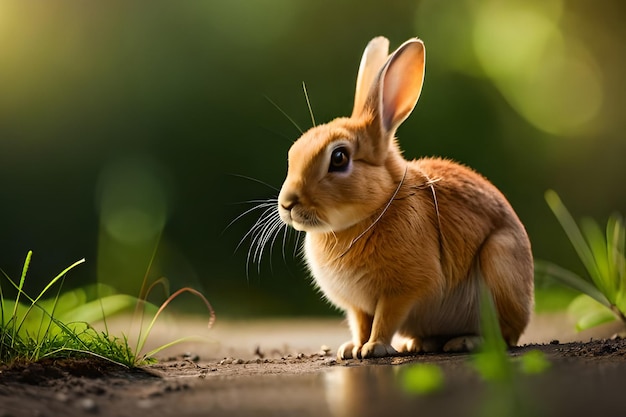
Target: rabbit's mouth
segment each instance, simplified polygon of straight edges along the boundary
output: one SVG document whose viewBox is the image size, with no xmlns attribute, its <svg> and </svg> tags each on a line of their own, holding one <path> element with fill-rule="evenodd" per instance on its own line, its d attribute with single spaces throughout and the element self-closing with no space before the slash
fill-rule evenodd
<svg viewBox="0 0 626 417">
<path fill-rule="evenodd" d="M 295 229 L 299 231 L 310 232 L 328 232 L 332 229 L 329 224 L 323 221 L 314 211 L 306 210 L 301 207 L 295 207 L 289 210 L 282 208 L 279 209 L 281 220 Z"/>
</svg>

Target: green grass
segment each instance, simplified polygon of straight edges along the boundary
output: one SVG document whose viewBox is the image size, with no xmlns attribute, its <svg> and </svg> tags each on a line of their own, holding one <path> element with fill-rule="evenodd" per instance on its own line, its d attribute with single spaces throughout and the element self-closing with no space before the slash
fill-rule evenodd
<svg viewBox="0 0 626 417">
<path fill-rule="evenodd" d="M 81 289 L 61 294 L 62 285 L 68 273 L 84 262 L 84 258 L 66 268 L 54 277 L 34 299 L 24 292 L 24 286 L 32 255 L 30 251 L 26 258 L 19 281 L 13 280 L 2 270 L 3 277 L 16 291 L 15 300 L 6 299 L 0 284 L 0 363 L 10 363 L 16 361 L 37 361 L 45 358 L 96 357 L 108 360 L 127 367 L 133 367 L 152 362 L 153 355 L 166 348 L 191 338 L 183 338 L 164 344 L 153 350 L 144 353 L 144 347 L 157 320 L 171 301 L 184 292 L 189 292 L 203 300 L 211 316 L 209 328 L 214 320 L 214 313 L 209 303 L 202 294 L 192 288 L 182 288 L 171 295 L 157 308 L 144 300 L 155 285 L 147 286 L 144 278 L 145 289 L 139 299 L 130 296 L 110 293 L 100 295 L 94 300 L 87 302 L 85 291 Z M 106 322 L 107 316 L 123 310 L 129 310 L 133 308 L 140 321 L 136 344 L 131 344 L 126 335 L 114 336 L 110 334 Z M 97 330 L 88 323 L 100 320 L 104 321 L 104 330 Z M 152 317 L 144 327 L 144 317 Z M 73 317 L 82 317 L 81 321 L 70 320 Z M 97 288 L 96 292 L 106 292 L 103 288 Z M 156 283 L 165 283 L 164 278 Z"/>
<path fill-rule="evenodd" d="M 555 191 L 550 190 L 545 193 L 546 201 L 564 230 L 587 272 L 587 276 L 583 277 L 559 266 L 546 262 L 537 262 L 537 274 L 551 277 L 580 293 L 569 305 L 569 311 L 577 317 L 577 329 L 582 330 L 618 319 L 626 325 L 626 230 L 623 219 L 618 213 L 610 216 L 604 229 L 591 219 L 583 219 L 578 225 Z"/>
<path fill-rule="evenodd" d="M 484 380 L 508 384 L 512 384 L 516 376 L 520 374 L 539 374 L 551 366 L 540 351 L 532 350 L 513 360 L 508 355 L 506 343 L 503 338 L 501 332 L 496 308 L 490 292 L 484 287 L 481 299 L 481 331 L 483 339 L 483 344 L 477 351 L 471 355 L 471 364 Z"/>
<path fill-rule="evenodd" d="M 471 355 L 470 360 L 471 365 L 486 383 L 486 395 L 476 415 L 483 417 L 515 416 L 524 417 L 542 415 L 540 404 L 533 402 L 520 378 L 524 376 L 540 374 L 549 369 L 551 365 L 543 353 L 537 350 L 531 350 L 516 358 L 511 358 L 507 351 L 507 346 L 502 336 L 500 328 L 496 309 L 490 292 L 484 287 L 481 299 L 481 330 L 484 341 L 479 350 Z"/>
</svg>

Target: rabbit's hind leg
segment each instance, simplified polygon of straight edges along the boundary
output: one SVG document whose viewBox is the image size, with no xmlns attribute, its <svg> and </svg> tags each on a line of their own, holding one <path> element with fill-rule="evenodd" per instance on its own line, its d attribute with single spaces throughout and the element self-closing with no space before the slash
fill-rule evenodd
<svg viewBox="0 0 626 417">
<path fill-rule="evenodd" d="M 523 229 L 507 228 L 494 232 L 484 243 L 479 256 L 481 274 L 493 297 L 498 316 L 503 338 L 509 346 L 514 346 L 528 323 L 533 306 L 533 289 L 534 283 L 532 255 L 530 251 L 530 246 Z"/>
<path fill-rule="evenodd" d="M 475 335 L 462 335 L 464 336 L 459 336 L 449 339 L 443 346 L 442 350 L 447 353 L 451 353 L 472 352 L 478 349 L 482 345 L 483 339 L 481 336 Z"/>
</svg>

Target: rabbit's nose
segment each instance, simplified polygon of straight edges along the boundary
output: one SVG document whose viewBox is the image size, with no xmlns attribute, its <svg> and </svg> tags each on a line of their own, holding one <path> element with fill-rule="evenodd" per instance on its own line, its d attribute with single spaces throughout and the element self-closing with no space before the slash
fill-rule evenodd
<svg viewBox="0 0 626 417">
<path fill-rule="evenodd" d="M 299 205 L 299 198 L 295 193 L 285 196 L 282 200 L 281 198 L 280 204 L 282 208 L 288 211 L 291 211 L 298 203 Z"/>
</svg>

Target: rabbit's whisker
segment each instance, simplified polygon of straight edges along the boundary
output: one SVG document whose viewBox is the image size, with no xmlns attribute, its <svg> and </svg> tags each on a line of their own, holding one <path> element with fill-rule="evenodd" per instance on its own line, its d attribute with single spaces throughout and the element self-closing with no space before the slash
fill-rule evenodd
<svg viewBox="0 0 626 417">
<path fill-rule="evenodd" d="M 295 120 L 288 115 L 281 107 L 270 98 L 268 96 L 264 96 L 275 108 L 287 118 L 300 133 L 302 135 L 304 131 L 301 128 L 295 121 Z"/>
<path fill-rule="evenodd" d="M 256 235 L 256 246 L 252 260 L 254 262 L 258 264 L 258 271 L 260 274 L 260 267 L 265 248 L 268 242 L 272 242 L 270 246 L 270 260 L 271 258 L 272 246 L 278 231 L 280 230 L 282 223 L 274 211 L 271 216 L 269 216 L 263 227 L 259 229 Z"/>
<path fill-rule="evenodd" d="M 283 229 L 283 236 L 281 248 L 282 257 L 284 262 L 286 263 L 286 252 L 287 242 L 291 234 L 291 230 L 296 230 L 286 226 Z M 295 259 L 296 255 L 296 251 L 298 246 L 299 233 L 300 232 L 296 233 L 296 239 L 294 243 L 294 252 L 293 256 Z"/>
<path fill-rule="evenodd" d="M 284 261 L 286 262 L 287 256 L 287 248 L 291 235 L 292 228 L 288 227 L 281 219 L 277 206 L 278 200 L 275 198 L 264 200 L 251 200 L 238 203 L 236 204 L 254 204 L 253 207 L 248 208 L 229 223 L 225 230 L 244 217 L 254 212 L 260 212 L 259 216 L 239 241 L 234 251 L 239 250 L 244 244 L 244 242 L 249 241 L 250 245 L 247 250 L 246 259 L 246 276 L 249 280 L 251 265 L 257 263 L 257 271 L 260 275 L 262 261 L 269 253 L 270 263 L 270 269 L 273 269 L 272 262 L 272 255 L 278 240 L 282 234 L 281 253 Z M 295 259 L 301 242 L 300 237 L 301 232 L 297 231 L 295 238 L 295 244 L 293 254 Z"/>
<path fill-rule="evenodd" d="M 260 264 L 264 250 L 268 243 L 270 243 L 269 248 L 270 254 L 270 261 L 275 241 L 281 229 L 283 224 L 280 218 L 274 218 L 268 222 L 266 229 L 263 231 L 262 236 L 259 247 L 257 248 L 258 252 L 258 255 L 256 259 L 259 267 L 259 273 L 260 271 Z"/>
<path fill-rule="evenodd" d="M 243 243 L 249 236 L 253 236 L 258 228 L 263 226 L 263 224 L 266 220 L 267 217 L 271 216 L 273 209 L 275 205 L 268 203 L 266 204 L 260 205 L 248 210 L 237 218 L 235 221 L 240 218 L 244 215 L 258 209 L 265 209 L 260 216 L 245 235 L 242 238 L 235 249 L 236 252 Z"/>
<path fill-rule="evenodd" d="M 276 217 L 274 204 L 272 204 L 267 206 L 253 225 L 240 241 L 236 249 L 240 247 L 247 238 L 250 238 L 251 243 L 248 251 L 246 265 L 246 271 L 248 268 L 250 261 L 255 262 L 258 257 L 258 247 L 264 234 L 272 220 L 272 219 Z"/>
<path fill-rule="evenodd" d="M 311 103 L 309 97 L 306 86 L 305 82 L 303 80 L 302 87 L 303 85 L 303 90 L 307 105 L 310 115 L 313 127 L 316 127 L 316 123 L 312 109 Z"/>
<path fill-rule="evenodd" d="M 304 246 L 300 244 L 300 238 L 302 234 L 302 232 L 298 231 L 296 231 L 295 242 L 294 246 L 293 257 L 296 258 L 297 256 L 298 249 L 300 249 L 301 254 L 302 253 L 304 252 L 303 247 Z M 288 228 L 286 228 L 290 230 L 292 229 Z"/>
<path fill-rule="evenodd" d="M 222 233 L 232 226 L 232 225 L 243 217 L 252 212 L 256 210 L 274 206 L 277 202 L 277 200 L 252 200 L 244 203 L 258 203 L 254 206 L 252 208 L 248 209 L 239 215 L 228 224 Z"/>
<path fill-rule="evenodd" d="M 241 245 L 246 238 L 250 237 L 251 241 L 250 247 L 249 247 L 246 260 L 246 274 L 249 278 L 249 267 L 251 260 L 254 264 L 258 258 L 260 261 L 259 246 L 261 249 L 261 255 L 263 249 L 262 240 L 264 235 L 277 215 L 274 204 L 272 206 L 265 209 L 261 215 L 242 239 L 237 247 L 241 246 Z"/>
<path fill-rule="evenodd" d="M 240 174 L 228 174 L 231 176 L 244 179 L 247 180 L 263 185 L 279 193 L 279 189 L 266 182 L 253 177 L 248 176 Z"/>
</svg>

